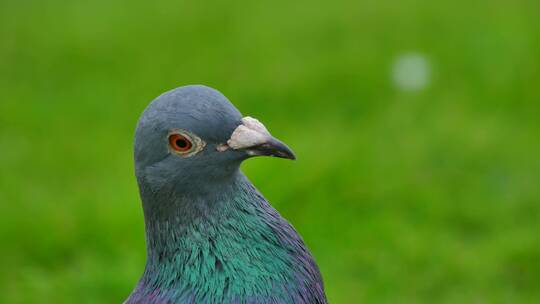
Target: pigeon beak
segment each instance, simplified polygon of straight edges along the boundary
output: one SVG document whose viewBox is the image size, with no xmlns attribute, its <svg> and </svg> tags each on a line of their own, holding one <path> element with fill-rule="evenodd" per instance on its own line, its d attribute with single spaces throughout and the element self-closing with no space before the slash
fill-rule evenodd
<svg viewBox="0 0 540 304">
<path fill-rule="evenodd" d="M 293 160 L 297 159 L 294 153 L 286 144 L 279 140 L 273 137 L 269 137 L 267 141 L 261 144 L 245 149 L 250 156 L 269 156 Z"/>
<path fill-rule="evenodd" d="M 241 124 L 235 129 L 226 145 L 221 145 L 218 148 L 219 151 L 224 151 L 229 148 L 236 150 L 241 150 L 246 152 L 248 156 L 270 156 L 295 160 L 296 158 L 291 149 L 285 144 L 271 135 L 263 124 L 251 117 L 244 117 Z"/>
</svg>

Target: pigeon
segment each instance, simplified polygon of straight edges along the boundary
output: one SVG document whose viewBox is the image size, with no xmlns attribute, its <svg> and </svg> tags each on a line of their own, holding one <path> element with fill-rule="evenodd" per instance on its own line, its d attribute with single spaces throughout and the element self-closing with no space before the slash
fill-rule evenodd
<svg viewBox="0 0 540 304">
<path fill-rule="evenodd" d="M 288 146 L 271 135 L 265 126 L 257 119 L 243 116 L 224 95 L 212 88 L 201 85 L 187 85 L 165 92 L 150 103 L 140 117 L 135 131 L 134 150 L 135 171 L 144 213 L 147 257 L 145 269 L 135 288 L 124 303 L 130 304 L 141 303 L 327 303 L 320 271 L 305 243 L 290 223 L 278 213 L 240 170 L 240 165 L 244 160 L 257 156 L 269 156 L 295 160 L 295 155 Z"/>
</svg>

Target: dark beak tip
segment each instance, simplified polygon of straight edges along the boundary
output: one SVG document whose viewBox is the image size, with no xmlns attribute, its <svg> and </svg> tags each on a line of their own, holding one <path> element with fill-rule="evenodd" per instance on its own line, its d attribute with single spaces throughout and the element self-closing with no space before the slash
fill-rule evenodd
<svg viewBox="0 0 540 304">
<path fill-rule="evenodd" d="M 297 159 L 294 153 L 291 152 L 286 158 L 294 161 Z"/>
<path fill-rule="evenodd" d="M 292 160 L 296 160 L 296 157 L 294 153 L 289 149 L 285 149 L 281 150 L 276 150 L 269 153 L 269 155 L 274 157 Z"/>
<path fill-rule="evenodd" d="M 253 152 L 255 152 L 255 155 L 264 156 L 269 156 L 287 159 L 296 160 L 296 157 L 294 153 L 287 145 L 280 141 L 274 138 L 272 138 L 269 142 L 250 149 Z"/>
<path fill-rule="evenodd" d="M 296 160 L 296 157 L 294 153 L 288 146 L 283 143 L 279 141 L 278 141 L 273 145 L 274 151 L 274 155 L 278 157 L 292 160 Z"/>
<path fill-rule="evenodd" d="M 292 155 L 272 155 L 275 157 L 279 158 L 286 159 L 294 161 L 296 160 L 296 156 Z"/>
</svg>

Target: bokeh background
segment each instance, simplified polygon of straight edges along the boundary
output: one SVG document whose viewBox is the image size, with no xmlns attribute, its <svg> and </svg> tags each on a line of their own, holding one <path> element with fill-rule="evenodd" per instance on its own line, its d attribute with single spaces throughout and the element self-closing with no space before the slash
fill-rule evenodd
<svg viewBox="0 0 540 304">
<path fill-rule="evenodd" d="M 219 89 L 244 113 L 260 118 L 269 129 L 295 149 L 299 160 L 252 159 L 242 168 L 272 203 L 300 231 L 317 260 L 325 279 L 327 294 L 331 303 L 532 303 L 540 301 L 540 47 L 540 1 L 427 1 L 346 1 L 117 1 L 1 0 L 0 9 L 0 303 L 120 303 L 129 294 L 143 270 L 145 254 L 143 217 L 132 167 L 132 137 L 138 116 L 150 101 L 164 91 L 186 84 L 205 84 Z"/>
</svg>

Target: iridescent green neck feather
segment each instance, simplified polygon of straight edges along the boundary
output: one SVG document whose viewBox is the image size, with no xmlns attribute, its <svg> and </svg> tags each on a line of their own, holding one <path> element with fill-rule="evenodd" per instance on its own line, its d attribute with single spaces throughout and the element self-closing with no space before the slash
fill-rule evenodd
<svg viewBox="0 0 540 304">
<path fill-rule="evenodd" d="M 142 303 L 150 299 L 154 302 L 173 303 L 325 303 L 319 271 L 301 239 L 290 224 L 283 219 L 268 203 L 244 176 L 238 171 L 230 185 L 222 187 L 219 195 L 209 195 L 186 201 L 180 197 L 175 203 L 177 212 L 164 214 L 155 214 L 146 219 L 148 260 L 144 274 L 128 303 Z M 195 210 L 186 213 L 182 206 Z"/>
</svg>

